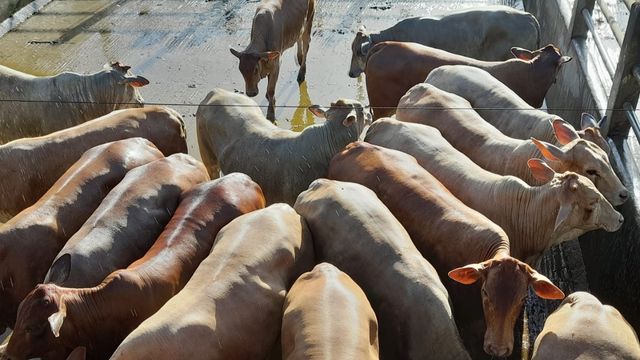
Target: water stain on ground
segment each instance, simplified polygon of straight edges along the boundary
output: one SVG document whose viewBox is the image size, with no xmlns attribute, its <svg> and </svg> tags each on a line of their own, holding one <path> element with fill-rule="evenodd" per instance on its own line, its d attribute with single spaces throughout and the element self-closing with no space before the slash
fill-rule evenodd
<svg viewBox="0 0 640 360">
<path fill-rule="evenodd" d="M 249 42 L 251 22 L 258 1 L 249 0 L 55 0 L 14 30 L 0 38 L 0 64 L 33 74 L 44 75 L 67 71 L 86 73 L 98 71 L 108 62 L 118 60 L 132 67 L 132 71 L 149 78 L 152 83 L 141 90 L 146 102 L 168 104 L 184 115 L 187 127 L 189 152 L 198 157 L 194 115 L 198 104 L 212 88 L 217 87 L 244 92 L 244 82 L 237 68 L 237 60 L 229 51 L 229 47 L 243 49 Z M 284 106 L 275 110 L 279 126 L 300 131 L 316 121 L 306 107 L 313 104 L 327 105 L 339 98 L 352 98 L 368 103 L 363 79 L 350 79 L 347 74 L 351 56 L 350 45 L 356 29 L 363 23 L 371 30 L 384 29 L 407 17 L 440 14 L 459 9 L 490 4 L 522 5 L 517 0 L 380 1 L 322 0 L 317 2 L 313 36 L 310 44 L 306 82 L 299 86 L 296 80 L 298 68 L 295 62 L 295 48 L 284 52 L 276 93 L 277 104 Z M 266 79 L 260 83 L 260 93 L 255 99 L 266 112 Z"/>
</svg>

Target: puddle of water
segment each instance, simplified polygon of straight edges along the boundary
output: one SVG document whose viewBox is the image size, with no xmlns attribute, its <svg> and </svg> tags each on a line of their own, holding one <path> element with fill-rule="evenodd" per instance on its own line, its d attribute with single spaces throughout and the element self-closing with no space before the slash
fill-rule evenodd
<svg viewBox="0 0 640 360">
<path fill-rule="evenodd" d="M 247 45 L 256 2 L 243 0 L 204 1 L 200 0 L 132 0 L 108 1 L 55 0 L 39 13 L 33 16 L 15 30 L 0 38 L 0 64 L 35 74 L 53 74 L 65 70 L 87 73 L 99 70 L 106 62 L 118 60 L 133 67 L 133 71 L 150 79 L 151 84 L 141 90 L 146 102 L 170 104 L 185 117 L 190 154 L 199 157 L 195 135 L 195 114 L 198 104 L 213 87 L 244 91 L 244 82 L 237 68 L 237 60 L 228 50 L 230 46 L 242 49 Z M 295 62 L 295 47 L 284 52 L 276 93 L 277 105 L 287 106 L 275 109 L 279 126 L 299 131 L 316 120 L 305 108 L 313 103 L 327 106 L 338 98 L 352 98 L 368 103 L 363 79 L 350 79 L 347 74 L 351 55 L 350 46 L 355 31 L 362 23 L 372 30 L 384 29 L 407 17 L 440 14 L 459 9 L 494 4 L 508 5 L 523 9 L 521 0 L 394 1 L 322 0 L 317 6 L 308 58 L 306 82 L 299 86 L 296 80 L 298 68 Z M 259 84 L 260 94 L 254 98 L 266 110 L 266 79 Z M 57 41 L 56 45 L 32 42 Z"/>
</svg>

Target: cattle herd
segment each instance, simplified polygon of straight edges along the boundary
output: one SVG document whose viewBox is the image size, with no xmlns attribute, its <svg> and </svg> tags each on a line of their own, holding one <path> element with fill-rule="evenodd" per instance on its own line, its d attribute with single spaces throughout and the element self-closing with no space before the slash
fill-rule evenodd
<svg viewBox="0 0 640 360">
<path fill-rule="evenodd" d="M 352 45 L 351 78 L 364 73 L 372 111 L 356 100 L 338 99 L 329 107 L 313 106 L 308 110 L 325 121 L 297 133 L 274 126 L 276 85 L 282 52 L 297 43 L 298 82 L 304 81 L 314 13 L 315 0 L 261 0 L 253 20 L 250 45 L 243 51 L 233 50 L 249 96 L 257 96 L 259 80 L 268 76 L 266 116 L 248 96 L 217 88 L 208 93 L 196 112 L 197 137 L 202 163 L 187 154 L 183 118 L 174 110 L 159 106 L 143 106 L 138 89 L 150 82 L 131 73 L 129 67 L 117 62 L 92 75 L 65 73 L 49 77 L 36 77 L 0 66 L 0 95 L 17 101 L 0 104 L 0 222 L 0 333 L 13 331 L 0 349 L 0 359 L 379 359 L 448 359 L 521 358 L 522 310 L 528 291 L 543 299 L 564 299 L 533 343 L 533 360 L 640 359 L 637 334 L 618 311 L 585 292 L 566 294 L 536 269 L 544 250 L 594 229 L 617 231 L 625 220 L 614 207 L 625 203 L 630 194 L 611 168 L 608 143 L 599 132 L 603 122 L 583 113 L 579 130 L 557 116 L 538 109 L 562 65 L 571 60 L 552 45 L 540 47 L 540 27 L 533 15 L 500 5 L 435 17 L 408 18 L 381 32 L 358 31 Z M 47 121 L 52 112 L 64 122 Z"/>
</svg>

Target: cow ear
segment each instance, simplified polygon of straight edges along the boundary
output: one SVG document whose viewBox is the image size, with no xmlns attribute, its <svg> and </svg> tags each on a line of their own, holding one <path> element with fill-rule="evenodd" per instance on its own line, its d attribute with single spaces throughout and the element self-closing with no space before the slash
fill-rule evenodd
<svg viewBox="0 0 640 360">
<path fill-rule="evenodd" d="M 45 283 L 53 283 L 60 284 L 65 282 L 69 278 L 70 272 L 71 260 L 71 256 L 69 253 L 65 253 L 54 262 L 51 266 L 48 274 L 45 279 Z"/>
<path fill-rule="evenodd" d="M 276 59 L 280 56 L 280 52 L 276 51 L 266 51 L 268 52 L 263 52 L 258 55 L 261 59 L 264 59 L 268 61 L 272 61 Z"/>
<path fill-rule="evenodd" d="M 552 125 L 555 134 L 559 144 L 563 145 L 567 144 L 572 141 L 579 139 L 580 137 L 572 125 L 561 119 L 553 119 Z"/>
<path fill-rule="evenodd" d="M 86 358 L 86 348 L 83 346 L 79 346 L 81 347 L 76 347 L 66 359 L 67 360 L 85 360 Z"/>
<path fill-rule="evenodd" d="M 581 129 L 584 130 L 591 127 L 597 128 L 598 127 L 598 123 L 595 118 L 595 117 L 590 114 L 585 112 L 586 113 L 582 113 L 581 118 Z"/>
<path fill-rule="evenodd" d="M 141 76 L 127 76 L 118 84 L 127 84 L 133 87 L 142 87 L 149 84 L 149 80 Z"/>
<path fill-rule="evenodd" d="M 569 217 L 571 213 L 572 208 L 571 204 L 562 204 L 559 209 L 556 219 L 554 227 L 554 232 L 558 230 L 558 229 Z"/>
<path fill-rule="evenodd" d="M 64 299 L 60 297 L 59 306 L 59 310 L 48 317 L 48 321 L 53 334 L 56 338 L 60 336 L 60 330 L 63 324 L 64 320 L 66 316 L 66 308 L 64 304 Z"/>
<path fill-rule="evenodd" d="M 462 284 L 466 285 L 475 283 L 482 275 L 482 270 L 484 270 L 484 264 L 471 264 L 463 267 L 457 268 L 449 271 L 448 276 L 453 280 Z"/>
<path fill-rule="evenodd" d="M 238 58 L 240 58 L 242 54 L 242 53 L 232 48 L 230 48 L 230 52 L 235 56 Z"/>
<path fill-rule="evenodd" d="M 543 160 L 535 158 L 531 158 L 533 159 L 529 159 L 527 163 L 534 178 L 544 183 L 547 183 L 551 181 L 555 175 L 555 171 L 548 166 Z"/>
<path fill-rule="evenodd" d="M 534 58 L 534 53 L 529 50 L 518 47 L 512 47 L 510 50 L 514 57 L 525 61 L 530 60 Z"/>
<path fill-rule="evenodd" d="M 364 25 L 360 25 L 358 29 L 358 33 L 364 34 L 365 32 L 366 34 L 366 27 Z"/>
<path fill-rule="evenodd" d="M 608 117 L 606 115 L 601 118 L 602 119 L 598 122 L 597 127 L 601 129 L 602 129 L 606 128 L 608 120 Z"/>
<path fill-rule="evenodd" d="M 559 60 L 558 61 L 558 65 L 561 65 L 565 63 L 570 62 L 572 59 L 572 57 L 568 56 L 561 56 Z"/>
<path fill-rule="evenodd" d="M 328 110 L 328 109 L 319 105 L 312 105 L 308 107 L 308 110 L 314 114 L 316 116 L 320 118 L 326 119 L 326 113 Z"/>
<path fill-rule="evenodd" d="M 561 149 L 556 146 L 546 142 L 533 138 L 530 139 L 546 159 L 553 161 L 560 161 L 566 158 L 566 153 Z"/>
<path fill-rule="evenodd" d="M 563 299 L 565 295 L 562 290 L 553 284 L 548 278 L 534 270 L 529 267 L 530 281 L 535 293 L 541 298 L 546 299 L 557 299 L 555 300 Z"/>
<path fill-rule="evenodd" d="M 357 114 L 355 110 L 356 109 L 352 109 L 347 115 L 343 121 L 342 124 L 346 127 L 353 125 L 357 118 Z"/>
</svg>

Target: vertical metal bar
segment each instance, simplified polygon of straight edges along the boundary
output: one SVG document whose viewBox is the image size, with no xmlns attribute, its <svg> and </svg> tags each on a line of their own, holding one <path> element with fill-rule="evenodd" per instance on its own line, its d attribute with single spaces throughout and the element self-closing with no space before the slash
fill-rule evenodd
<svg viewBox="0 0 640 360">
<path fill-rule="evenodd" d="M 630 11 L 629 19 L 618 62 L 615 74 L 613 78 L 613 85 L 611 90 L 606 113 L 610 120 L 608 128 L 602 129 L 603 134 L 611 136 L 621 136 L 626 137 L 630 128 L 630 124 L 627 120 L 624 111 L 613 111 L 616 109 L 621 109 L 625 103 L 629 103 L 632 108 L 636 107 L 640 93 L 640 85 L 636 79 L 635 73 L 640 74 L 639 70 L 636 66 L 640 64 L 640 3 L 634 3 Z"/>
<path fill-rule="evenodd" d="M 623 107 L 624 111 L 625 114 L 630 125 L 636 136 L 636 138 L 640 140 L 640 122 L 637 117 L 635 113 L 636 110 L 635 107 L 628 103 L 624 103 Z"/>
<path fill-rule="evenodd" d="M 582 38 L 586 38 L 587 36 L 588 28 L 583 15 L 582 16 L 583 9 L 587 9 L 590 14 L 593 10 L 595 5 L 595 0 L 575 0 L 574 5 L 572 11 L 572 16 L 571 21 L 569 26 L 569 30 L 571 33 L 571 38 L 579 37 Z"/>
<path fill-rule="evenodd" d="M 605 18 L 618 44 L 621 45 L 623 41 L 624 37 L 624 33 L 619 26 L 616 18 L 611 11 L 608 5 L 605 0 L 597 0 L 597 3 Z"/>
<path fill-rule="evenodd" d="M 598 33 L 596 31 L 592 20 L 591 13 L 587 9 L 583 9 L 582 14 L 584 18 L 585 23 L 591 34 L 597 49 L 608 72 L 611 78 L 613 78 L 615 71 L 614 65 L 609 57 L 607 52 Z"/>
</svg>

